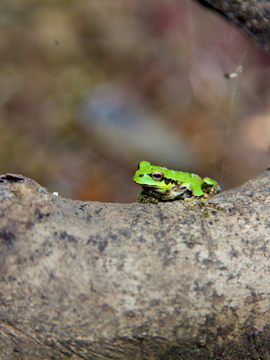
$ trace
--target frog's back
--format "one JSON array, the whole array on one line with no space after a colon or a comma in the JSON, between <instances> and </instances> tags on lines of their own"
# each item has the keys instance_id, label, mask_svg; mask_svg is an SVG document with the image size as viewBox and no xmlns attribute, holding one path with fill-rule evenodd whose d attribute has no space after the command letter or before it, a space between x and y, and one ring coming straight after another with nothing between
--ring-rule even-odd
<instances>
[{"instance_id":1,"label":"frog's back","mask_svg":"<svg viewBox=\"0 0 270 360\"><path fill-rule=\"evenodd\" d=\"M171 175L171 178L176 181L180 181L181 183L186 182L191 182L196 183L199 185L200 185L204 182L203 181L198 175L192 173L177 171L172 170L170 171Z\"/></svg>"}]
</instances>

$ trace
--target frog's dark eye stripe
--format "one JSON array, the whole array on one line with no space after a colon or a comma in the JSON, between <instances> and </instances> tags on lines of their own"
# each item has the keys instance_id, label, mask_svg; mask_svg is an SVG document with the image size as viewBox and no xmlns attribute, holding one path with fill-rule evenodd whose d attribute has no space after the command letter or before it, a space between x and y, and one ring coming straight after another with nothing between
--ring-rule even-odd
<instances>
[{"instance_id":1,"label":"frog's dark eye stripe","mask_svg":"<svg viewBox=\"0 0 270 360\"><path fill-rule=\"evenodd\" d=\"M171 184L175 184L175 181L172 179L165 178L164 182L165 182L166 185Z\"/></svg>"},{"instance_id":2,"label":"frog's dark eye stripe","mask_svg":"<svg viewBox=\"0 0 270 360\"><path fill-rule=\"evenodd\" d=\"M163 173L161 172L155 171L157 172L153 172L151 175L151 178L156 181L162 181L163 177Z\"/></svg>"},{"instance_id":3,"label":"frog's dark eye stripe","mask_svg":"<svg viewBox=\"0 0 270 360\"><path fill-rule=\"evenodd\" d=\"M140 164L138 164L137 168L139 171L140 167Z\"/></svg>"}]
</instances>

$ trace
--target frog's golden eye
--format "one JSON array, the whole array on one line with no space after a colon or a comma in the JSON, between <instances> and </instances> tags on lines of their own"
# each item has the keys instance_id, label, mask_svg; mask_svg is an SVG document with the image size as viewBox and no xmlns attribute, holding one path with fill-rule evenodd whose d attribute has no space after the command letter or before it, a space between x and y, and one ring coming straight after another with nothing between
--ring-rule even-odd
<instances>
[{"instance_id":1,"label":"frog's golden eye","mask_svg":"<svg viewBox=\"0 0 270 360\"><path fill-rule=\"evenodd\" d=\"M163 178L163 173L158 171L151 173L151 178L156 181L161 181Z\"/></svg>"}]
</instances>

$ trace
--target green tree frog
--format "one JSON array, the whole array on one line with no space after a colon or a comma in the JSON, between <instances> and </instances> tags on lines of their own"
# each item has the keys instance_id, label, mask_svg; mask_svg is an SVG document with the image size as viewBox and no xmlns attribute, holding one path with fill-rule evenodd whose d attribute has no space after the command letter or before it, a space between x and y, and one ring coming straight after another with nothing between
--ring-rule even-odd
<instances>
[{"instance_id":1,"label":"green tree frog","mask_svg":"<svg viewBox=\"0 0 270 360\"><path fill-rule=\"evenodd\" d=\"M152 202L157 203L161 201L190 198L203 198L205 199L218 193L222 190L215 180L208 177L202 178L195 174L167 169L168 168L152 165L146 161L141 161L133 178L135 182L143 187L143 191L139 195L137 201L139 202L148 203Z\"/></svg>"}]
</instances>

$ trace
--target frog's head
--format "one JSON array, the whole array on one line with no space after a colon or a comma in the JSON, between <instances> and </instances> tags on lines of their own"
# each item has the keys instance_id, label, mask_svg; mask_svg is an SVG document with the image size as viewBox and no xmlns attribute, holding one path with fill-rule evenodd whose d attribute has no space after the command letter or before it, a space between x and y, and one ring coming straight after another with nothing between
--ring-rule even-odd
<instances>
[{"instance_id":1,"label":"frog's head","mask_svg":"<svg viewBox=\"0 0 270 360\"><path fill-rule=\"evenodd\" d=\"M134 182L135 182L140 185L144 188L151 188L156 189L156 191L162 193L167 191L171 189L174 185L171 180L171 179L166 178L166 171L169 171L166 168L152 165L149 162L145 161L141 161L135 174L133 178Z\"/></svg>"}]
</instances>

